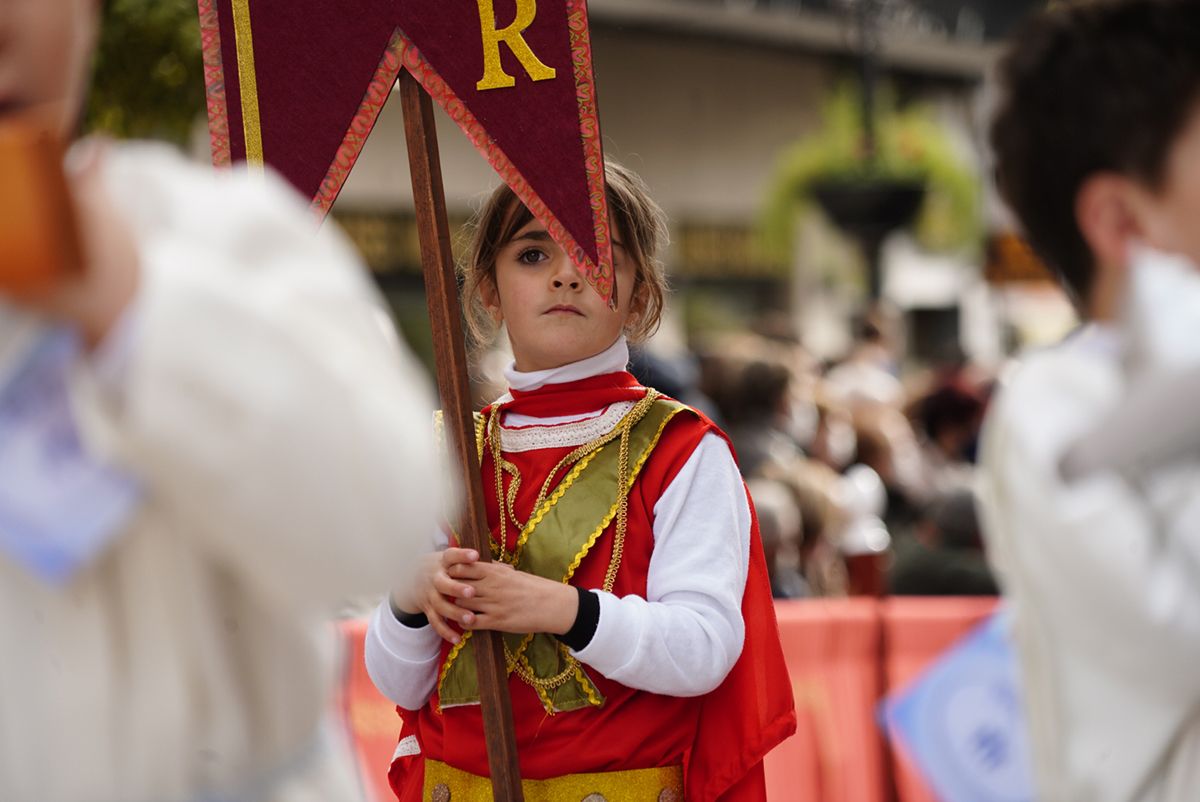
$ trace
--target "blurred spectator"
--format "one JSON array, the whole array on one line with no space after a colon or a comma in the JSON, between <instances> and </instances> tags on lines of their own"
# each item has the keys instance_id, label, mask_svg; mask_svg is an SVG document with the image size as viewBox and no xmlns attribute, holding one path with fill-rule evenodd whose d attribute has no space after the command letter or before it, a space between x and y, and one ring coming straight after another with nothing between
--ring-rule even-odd
<instances>
[{"instance_id":1,"label":"blurred spectator","mask_svg":"<svg viewBox=\"0 0 1200 802\"><path fill-rule=\"evenodd\" d=\"M666 395L685 403L703 413L724 429L725 423L715 401L701 391L699 385L699 367L694 357L687 355L681 357L669 358L658 354L652 349L641 344L631 346L629 371L645 385L656 388Z\"/></svg>"},{"instance_id":2,"label":"blurred spectator","mask_svg":"<svg viewBox=\"0 0 1200 802\"><path fill-rule=\"evenodd\" d=\"M970 388L956 382L947 382L919 401L919 414L926 441L931 447L932 455L946 462L974 462L978 436L982 421L985 405L981 395Z\"/></svg>"},{"instance_id":3,"label":"blurred spectator","mask_svg":"<svg viewBox=\"0 0 1200 802\"><path fill-rule=\"evenodd\" d=\"M789 463L803 453L791 430L793 372L788 362L788 352L756 336L747 336L714 342L703 359L705 385L701 388L717 403L737 455L739 467L745 477L755 476L767 463Z\"/></svg>"},{"instance_id":4,"label":"blurred spectator","mask_svg":"<svg viewBox=\"0 0 1200 802\"><path fill-rule=\"evenodd\" d=\"M817 379L812 381L814 403L816 414L816 428L808 448L808 455L836 471L844 470L854 461L858 446L853 417L849 409L833 398L826 390L823 380Z\"/></svg>"},{"instance_id":5,"label":"blurred spectator","mask_svg":"<svg viewBox=\"0 0 1200 802\"><path fill-rule=\"evenodd\" d=\"M801 557L800 546L803 534L800 509L792 492L784 483L764 478L752 478L747 484L757 515L773 597L785 599L804 598L813 595L810 586L801 572Z\"/></svg>"},{"instance_id":6,"label":"blurred spectator","mask_svg":"<svg viewBox=\"0 0 1200 802\"><path fill-rule=\"evenodd\" d=\"M827 372L825 380L828 391L832 397L854 410L863 405L883 405L899 408L904 402L904 390L897 376L898 371L895 336L890 334L889 329L893 328L880 309L867 312L859 324L855 344L849 355Z\"/></svg>"},{"instance_id":7,"label":"blurred spectator","mask_svg":"<svg viewBox=\"0 0 1200 802\"><path fill-rule=\"evenodd\" d=\"M890 593L900 595L994 595L999 592L985 557L974 496L968 488L946 492L925 508L917 526L914 536L898 540L894 545L894 557L888 579Z\"/></svg>"},{"instance_id":8,"label":"blurred spectator","mask_svg":"<svg viewBox=\"0 0 1200 802\"><path fill-rule=\"evenodd\" d=\"M942 383L916 402L914 412L922 431L921 445L925 482L930 494L969 484L973 478L978 439L986 406L983 394L969 385L961 378L952 378Z\"/></svg>"},{"instance_id":9,"label":"blurred spectator","mask_svg":"<svg viewBox=\"0 0 1200 802\"><path fill-rule=\"evenodd\" d=\"M825 597L846 596L848 584L845 565L837 543L849 517L846 510L838 505L839 476L825 465L800 458L789 464L778 463L764 466L765 476L781 483L790 491L798 512L800 525L800 538L798 544L798 568L812 596ZM782 555L785 567L792 567L786 550Z\"/></svg>"},{"instance_id":10,"label":"blurred spectator","mask_svg":"<svg viewBox=\"0 0 1200 802\"><path fill-rule=\"evenodd\" d=\"M884 566L891 537L882 517L887 501L887 494L879 476L872 468L862 464L855 464L841 477L838 489L839 499L848 516L839 543L839 548L846 562L849 584L848 591L853 595L885 596Z\"/></svg>"},{"instance_id":11,"label":"blurred spectator","mask_svg":"<svg viewBox=\"0 0 1200 802\"><path fill-rule=\"evenodd\" d=\"M857 462L874 470L884 485L887 500L882 516L893 536L905 536L917 519L917 511L927 498L928 490L924 472L925 464L911 424L899 409L883 406L861 408L855 418L857 446Z\"/></svg>"}]
</instances>

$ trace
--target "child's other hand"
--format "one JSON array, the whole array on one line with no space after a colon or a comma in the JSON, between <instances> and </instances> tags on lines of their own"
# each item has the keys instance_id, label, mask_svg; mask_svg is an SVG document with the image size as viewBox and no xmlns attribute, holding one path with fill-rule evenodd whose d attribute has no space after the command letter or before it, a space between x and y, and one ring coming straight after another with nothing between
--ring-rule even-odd
<instances>
[{"instance_id":1,"label":"child's other hand","mask_svg":"<svg viewBox=\"0 0 1200 802\"><path fill-rule=\"evenodd\" d=\"M451 577L450 571L460 567L468 567L476 563L479 557L475 550L458 548L448 548L442 551L427 555L414 583L406 593L393 593L393 603L400 611L411 614L424 613L435 631L443 638L452 643L457 643L461 636L449 625L450 621L465 627L475 618L471 611L460 606L455 600L470 599L476 592L473 587Z\"/></svg>"},{"instance_id":2,"label":"child's other hand","mask_svg":"<svg viewBox=\"0 0 1200 802\"><path fill-rule=\"evenodd\" d=\"M486 629L509 633L537 633L566 634L574 623L578 612L578 597L576 589L569 585L517 570L505 563L456 564L449 571L451 578L464 582L473 592L470 596L457 598L457 603L474 614L463 625L468 629Z\"/></svg>"}]
</instances>

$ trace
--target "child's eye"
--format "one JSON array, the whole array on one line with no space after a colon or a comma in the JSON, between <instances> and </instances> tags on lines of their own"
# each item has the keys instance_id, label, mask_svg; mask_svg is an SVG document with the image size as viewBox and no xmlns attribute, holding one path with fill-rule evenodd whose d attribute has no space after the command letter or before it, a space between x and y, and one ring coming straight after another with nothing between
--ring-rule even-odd
<instances>
[{"instance_id":1,"label":"child's eye","mask_svg":"<svg viewBox=\"0 0 1200 802\"><path fill-rule=\"evenodd\" d=\"M542 250L535 247L524 249L517 257L517 261L524 264L537 264L550 257Z\"/></svg>"}]
</instances>

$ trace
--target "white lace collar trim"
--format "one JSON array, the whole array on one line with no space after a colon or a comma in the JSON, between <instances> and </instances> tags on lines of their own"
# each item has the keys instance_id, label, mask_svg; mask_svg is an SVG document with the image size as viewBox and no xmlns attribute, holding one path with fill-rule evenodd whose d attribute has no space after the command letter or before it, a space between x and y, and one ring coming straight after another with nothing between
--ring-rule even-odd
<instances>
[{"instance_id":1,"label":"white lace collar trim","mask_svg":"<svg viewBox=\"0 0 1200 802\"><path fill-rule=\"evenodd\" d=\"M579 446L592 441L613 430L635 405L635 400L615 402L599 414L568 422L514 427L501 424L500 431L501 449L505 452L523 452L547 448Z\"/></svg>"}]
</instances>

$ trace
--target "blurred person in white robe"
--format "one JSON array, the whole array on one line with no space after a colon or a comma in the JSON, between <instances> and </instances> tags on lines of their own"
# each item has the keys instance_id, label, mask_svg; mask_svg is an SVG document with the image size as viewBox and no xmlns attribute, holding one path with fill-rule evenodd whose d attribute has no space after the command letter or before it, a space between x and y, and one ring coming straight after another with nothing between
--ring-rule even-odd
<instances>
[{"instance_id":1,"label":"blurred person in white robe","mask_svg":"<svg viewBox=\"0 0 1200 802\"><path fill-rule=\"evenodd\" d=\"M329 225L318 233L305 204L276 177L214 173L156 145L103 146L86 140L72 146L67 173L85 256L82 269L35 293L0 295L0 363L18 359L14 346L53 324L79 332L84 348L70 370L67 395L85 452L135 478L141 500L101 552L60 585L47 581L0 551L0 797L4 802L357 801L361 793L341 728L325 723L336 673L337 639L330 612L348 595L389 590L428 545L439 503L427 382L395 337L368 277L346 243ZM33 117L67 140L79 116L101 0L5 0L0 5L0 122Z\"/></svg>"}]
</instances>

